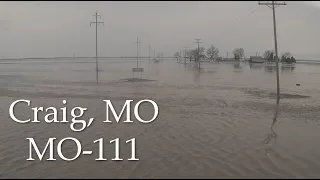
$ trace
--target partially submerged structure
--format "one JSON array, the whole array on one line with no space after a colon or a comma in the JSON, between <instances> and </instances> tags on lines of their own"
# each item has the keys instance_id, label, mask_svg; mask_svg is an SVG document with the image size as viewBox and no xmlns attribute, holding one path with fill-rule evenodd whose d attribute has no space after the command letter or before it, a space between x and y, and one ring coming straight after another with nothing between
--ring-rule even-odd
<instances>
[{"instance_id":1,"label":"partially submerged structure","mask_svg":"<svg viewBox=\"0 0 320 180\"><path fill-rule=\"evenodd\" d=\"M264 63L265 61L263 57L259 56L250 56L249 61L249 63Z\"/></svg>"}]
</instances>

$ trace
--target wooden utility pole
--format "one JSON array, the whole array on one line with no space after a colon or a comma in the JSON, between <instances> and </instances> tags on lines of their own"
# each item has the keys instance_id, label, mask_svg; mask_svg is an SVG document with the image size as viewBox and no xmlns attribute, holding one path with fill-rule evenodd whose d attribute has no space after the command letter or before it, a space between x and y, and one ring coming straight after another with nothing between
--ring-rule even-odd
<instances>
[{"instance_id":1,"label":"wooden utility pole","mask_svg":"<svg viewBox=\"0 0 320 180\"><path fill-rule=\"evenodd\" d=\"M184 63L186 66L186 61L187 55L186 57L187 49L189 47L184 47L185 51L184 50L185 54L184 52L185 56L185 59Z\"/></svg>"},{"instance_id":2,"label":"wooden utility pole","mask_svg":"<svg viewBox=\"0 0 320 180\"><path fill-rule=\"evenodd\" d=\"M135 42L137 45L137 67L138 69L138 65L139 53L139 43L140 45L139 37L137 37L137 41Z\"/></svg>"},{"instance_id":3,"label":"wooden utility pole","mask_svg":"<svg viewBox=\"0 0 320 180\"><path fill-rule=\"evenodd\" d=\"M279 104L280 96L280 90L279 73L279 64L278 51L277 38L276 25L276 21L275 8L282 5L286 5L286 3L275 3L275 1L263 3L262 4L259 0L258 4L261 5L266 5L270 8L272 9L273 13L273 25L274 33L275 51L276 64L277 82L277 104Z\"/></svg>"},{"instance_id":4,"label":"wooden utility pole","mask_svg":"<svg viewBox=\"0 0 320 180\"><path fill-rule=\"evenodd\" d=\"M197 54L197 58L199 65L199 70L200 68L200 52L199 43L203 43L199 41L202 39L196 39L195 38L196 42L194 42L198 44Z\"/></svg>"},{"instance_id":5,"label":"wooden utility pole","mask_svg":"<svg viewBox=\"0 0 320 180\"><path fill-rule=\"evenodd\" d=\"M98 17L99 15L100 19L101 17L99 14L98 16L98 11L96 11L96 13L92 16L95 16L95 22L90 22L90 27L91 25L91 24L95 24L96 26L95 25L96 31L96 58L95 56L96 60L96 79L98 83L98 32L97 30L98 24L104 24L104 22L100 21L102 22L98 22L97 16Z\"/></svg>"},{"instance_id":6,"label":"wooden utility pole","mask_svg":"<svg viewBox=\"0 0 320 180\"><path fill-rule=\"evenodd\" d=\"M149 43L149 54L148 58L149 60L149 66L150 64L150 54L151 48Z\"/></svg>"}]
</instances>

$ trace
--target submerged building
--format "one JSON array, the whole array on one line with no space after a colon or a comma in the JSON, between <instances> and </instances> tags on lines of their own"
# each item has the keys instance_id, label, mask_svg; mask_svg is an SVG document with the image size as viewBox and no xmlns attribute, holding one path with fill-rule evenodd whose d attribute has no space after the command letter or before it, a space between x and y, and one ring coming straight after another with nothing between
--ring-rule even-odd
<instances>
[{"instance_id":1,"label":"submerged building","mask_svg":"<svg viewBox=\"0 0 320 180\"><path fill-rule=\"evenodd\" d=\"M249 61L251 63L264 63L265 61L263 57L259 56L250 56Z\"/></svg>"}]
</instances>

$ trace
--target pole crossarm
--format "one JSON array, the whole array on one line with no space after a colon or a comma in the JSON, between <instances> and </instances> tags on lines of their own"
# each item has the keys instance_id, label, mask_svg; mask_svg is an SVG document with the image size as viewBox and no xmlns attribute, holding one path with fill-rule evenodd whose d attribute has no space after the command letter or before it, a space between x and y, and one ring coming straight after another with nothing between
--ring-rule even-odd
<instances>
[{"instance_id":1,"label":"pole crossarm","mask_svg":"<svg viewBox=\"0 0 320 180\"><path fill-rule=\"evenodd\" d=\"M262 5L271 5L273 4L268 2L266 3L262 3L260 2L257 4ZM274 5L276 6L281 5L288 5L284 2L285 3L276 3L275 1Z\"/></svg>"},{"instance_id":2,"label":"pole crossarm","mask_svg":"<svg viewBox=\"0 0 320 180\"><path fill-rule=\"evenodd\" d=\"M272 9L273 9L273 7L272 5L276 6L274 8L276 8L282 5L287 5L285 2L281 3L273 2L275 3L269 2L260 2L259 0L258 4L261 5L265 5Z\"/></svg>"}]
</instances>

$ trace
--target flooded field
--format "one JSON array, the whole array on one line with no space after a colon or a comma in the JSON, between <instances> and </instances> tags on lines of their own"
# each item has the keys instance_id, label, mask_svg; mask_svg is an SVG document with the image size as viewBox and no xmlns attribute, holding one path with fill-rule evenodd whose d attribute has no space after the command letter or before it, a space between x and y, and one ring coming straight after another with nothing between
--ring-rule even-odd
<instances>
[{"instance_id":1,"label":"flooded field","mask_svg":"<svg viewBox=\"0 0 320 180\"><path fill-rule=\"evenodd\" d=\"M44 60L0 61L0 111L1 115L0 136L0 178L171 178L232 178L276 178L287 178L291 177L308 178L320 177L318 169L320 162L319 120L320 116L320 65L296 64L295 68L287 67L280 68L280 80L281 96L278 120L274 127L275 134L270 128L276 103L276 68L271 66L230 63L202 63L200 72L190 64L178 63L174 60L164 60L158 64L144 60L139 60L139 65L145 69L140 77L145 81L129 81L133 76L131 69L136 66L136 60L99 60L99 83L96 83L95 59L76 59L74 60ZM47 124L43 121L39 123L17 124L9 116L9 105L17 99L30 99L32 107L63 107L62 100L67 100L67 109L77 106L89 108L84 118L95 117L96 120L91 127L82 132L72 132L66 123ZM27 137L33 137L42 151L49 137L60 139L67 137L77 137L81 142L84 150L93 150L93 155L84 155L72 162L61 161L57 156L57 161L26 161L29 155L29 150ZM128 125L124 123L102 123L105 119L105 106L102 100L111 100L118 113L127 99L139 100L148 98L154 100L159 105L159 115L156 121L150 124L133 123ZM98 146L92 142L103 137L106 144L116 138L121 138L120 154L125 161L94 161L98 156ZM139 161L131 162L126 160L130 155L130 148L124 141L136 137L136 149ZM33 118L31 109L22 105L17 107L16 114L21 119ZM65 156L73 157L76 151L74 143L66 143L63 147ZM153 113L151 107L142 105L140 111L142 117L150 118ZM114 156L114 145L105 145L109 160ZM43 120L44 114L39 113L39 120Z\"/></svg>"}]
</instances>

